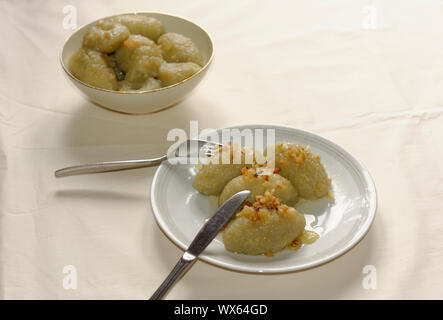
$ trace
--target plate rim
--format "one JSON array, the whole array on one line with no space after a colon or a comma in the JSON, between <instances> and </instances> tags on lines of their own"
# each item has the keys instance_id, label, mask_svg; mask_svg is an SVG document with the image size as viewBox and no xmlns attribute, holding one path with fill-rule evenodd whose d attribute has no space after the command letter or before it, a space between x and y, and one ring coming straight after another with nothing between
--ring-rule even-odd
<instances>
[{"instance_id":1,"label":"plate rim","mask_svg":"<svg viewBox=\"0 0 443 320\"><path fill-rule=\"evenodd\" d=\"M218 260L203 253L198 257L198 260L208 263L214 266L232 271L254 274L278 274L296 272L307 270L323 265L340 257L356 246L366 235L369 231L375 219L377 208L377 194L375 184L373 179L366 167L349 152L334 142L318 134L291 126L287 125L261 124L245 124L241 125L215 129L213 130L218 131L224 129L231 129L235 128L240 129L244 128L279 129L289 129L308 136L321 140L322 142L330 145L346 156L349 160L361 174L367 185L367 189L369 196L368 207L369 217L346 245L332 254L309 263L291 267L283 267L270 269L256 270L246 267L238 266ZM151 183L150 194L150 201L153 216L158 226L168 240L185 252L188 247L179 240L174 235L168 227L164 219L161 218L160 210L154 200L159 177L162 170L165 170L166 163L161 163L156 170Z\"/></svg>"}]
</instances>

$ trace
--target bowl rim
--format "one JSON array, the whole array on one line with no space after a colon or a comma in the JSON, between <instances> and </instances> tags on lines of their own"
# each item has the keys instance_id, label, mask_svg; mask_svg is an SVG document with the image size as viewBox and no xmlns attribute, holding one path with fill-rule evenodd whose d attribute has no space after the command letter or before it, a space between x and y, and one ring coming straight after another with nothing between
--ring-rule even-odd
<instances>
[{"instance_id":1,"label":"bowl rim","mask_svg":"<svg viewBox=\"0 0 443 320\"><path fill-rule=\"evenodd\" d=\"M70 78L79 83L92 89L111 93L122 94L141 94L161 91L175 87L180 85L195 77L199 74L203 72L208 68L212 61L214 56L214 43L211 37L207 31L198 24L180 16L161 12L151 11L132 11L134 12L121 13L108 16L100 18L88 23L84 24L71 33L65 40L63 44L62 48L59 54L59 60L62 67L65 72ZM138 91L122 91L112 90L96 87L82 81L77 78L70 72L68 67L65 64L63 60L63 53L66 45L76 33L88 26L93 24L101 20L115 17L123 15L136 15L139 14L147 15L151 14L162 15L180 19L192 24L199 28L208 37L211 49L211 54L208 60L204 66L197 72L189 77L179 82L172 85L160 88L148 90Z\"/></svg>"}]
</instances>

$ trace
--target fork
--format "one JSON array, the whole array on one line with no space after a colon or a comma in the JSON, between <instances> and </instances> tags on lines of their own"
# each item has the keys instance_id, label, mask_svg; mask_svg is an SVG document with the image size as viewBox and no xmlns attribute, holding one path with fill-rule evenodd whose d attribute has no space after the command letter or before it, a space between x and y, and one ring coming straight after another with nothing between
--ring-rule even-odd
<instances>
[{"instance_id":1,"label":"fork","mask_svg":"<svg viewBox=\"0 0 443 320\"><path fill-rule=\"evenodd\" d=\"M161 164L164 161L173 157L177 157L180 149L182 147L186 144L188 152L187 156L189 156L189 152L197 142L199 153L202 149L207 156L214 155L214 149L217 145L222 148L223 144L199 139L188 139L169 152L169 153L160 157L154 158L134 160L125 160L102 162L72 166L60 169L55 171L55 177L62 177L83 174L108 172L156 166Z\"/></svg>"}]
</instances>

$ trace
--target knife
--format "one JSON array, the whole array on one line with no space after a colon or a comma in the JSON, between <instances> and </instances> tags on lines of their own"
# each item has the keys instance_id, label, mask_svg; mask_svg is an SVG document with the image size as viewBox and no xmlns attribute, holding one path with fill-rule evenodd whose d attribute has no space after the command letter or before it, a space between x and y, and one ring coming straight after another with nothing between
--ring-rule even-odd
<instances>
[{"instance_id":1,"label":"knife","mask_svg":"<svg viewBox=\"0 0 443 320\"><path fill-rule=\"evenodd\" d=\"M159 300L166 294L169 289L180 277L188 268L194 264L198 257L212 241L223 227L240 207L251 193L248 189L237 193L230 197L201 228L188 248L171 272L151 297L150 300Z\"/></svg>"}]
</instances>

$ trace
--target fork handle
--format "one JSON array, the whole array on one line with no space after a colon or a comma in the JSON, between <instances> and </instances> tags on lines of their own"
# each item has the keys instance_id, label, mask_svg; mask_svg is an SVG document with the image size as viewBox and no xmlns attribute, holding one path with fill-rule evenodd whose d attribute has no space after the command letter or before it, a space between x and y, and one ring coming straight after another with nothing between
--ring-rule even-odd
<instances>
[{"instance_id":1,"label":"fork handle","mask_svg":"<svg viewBox=\"0 0 443 320\"><path fill-rule=\"evenodd\" d=\"M155 292L150 298L150 300L160 300L167 293L170 288L185 272L196 260L195 256L186 252L181 258L167 277Z\"/></svg>"},{"instance_id":2,"label":"fork handle","mask_svg":"<svg viewBox=\"0 0 443 320\"><path fill-rule=\"evenodd\" d=\"M98 173L132 169L147 167L158 165L163 161L167 159L167 156L161 156L163 157L149 159L135 160L112 161L108 162L101 162L89 164L73 166L60 169L54 172L56 177L62 177L74 175L94 173Z\"/></svg>"}]
</instances>

